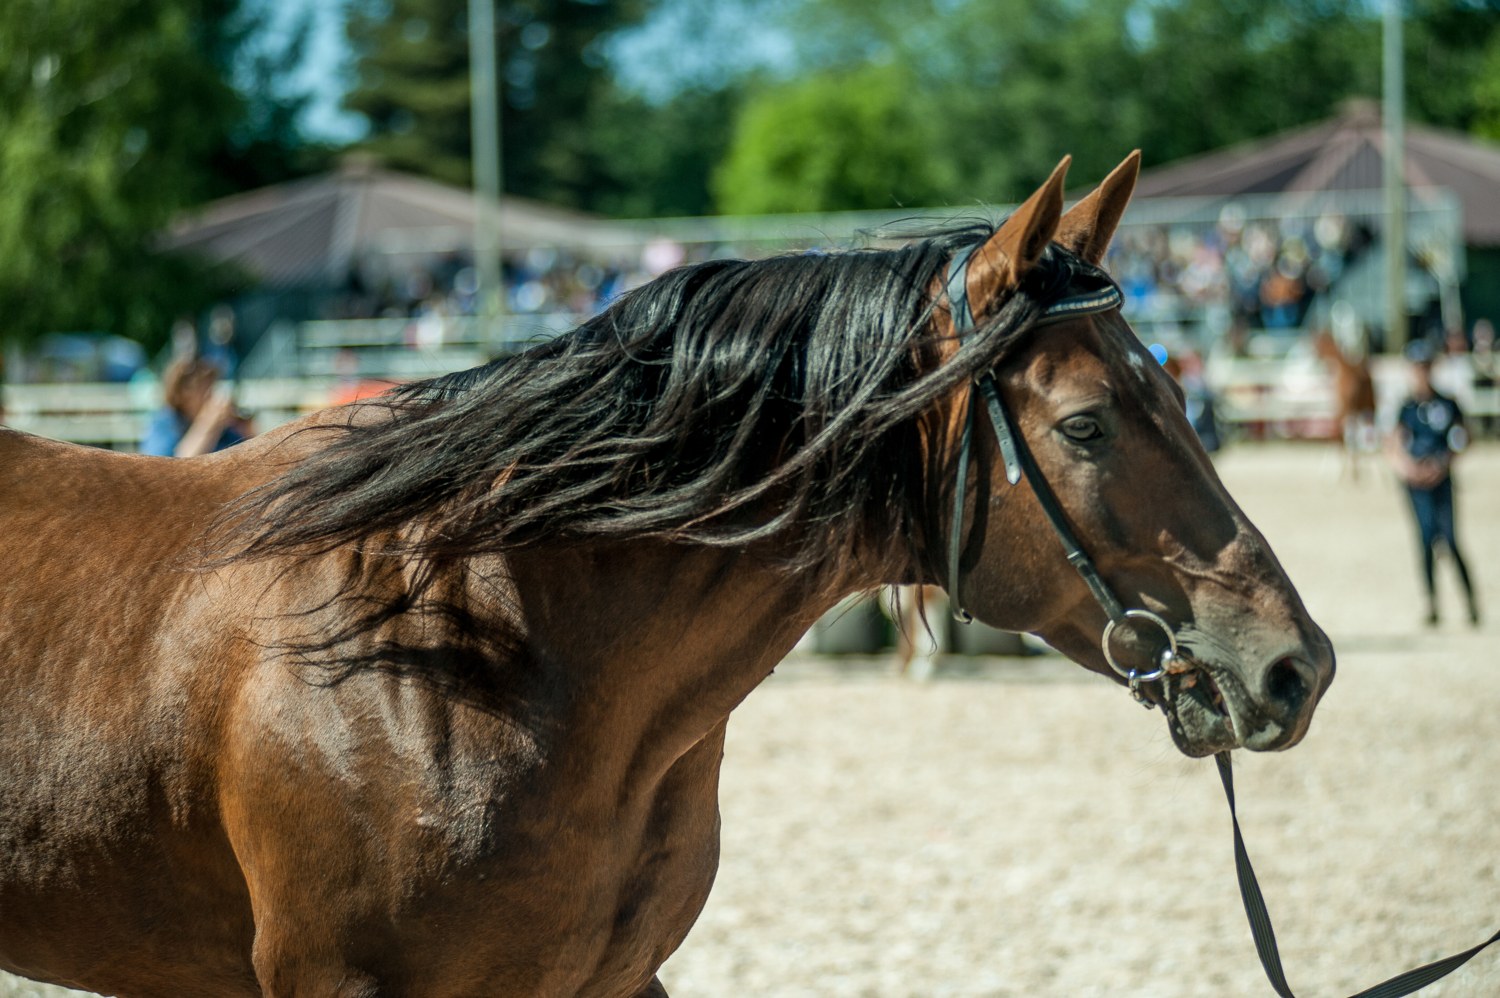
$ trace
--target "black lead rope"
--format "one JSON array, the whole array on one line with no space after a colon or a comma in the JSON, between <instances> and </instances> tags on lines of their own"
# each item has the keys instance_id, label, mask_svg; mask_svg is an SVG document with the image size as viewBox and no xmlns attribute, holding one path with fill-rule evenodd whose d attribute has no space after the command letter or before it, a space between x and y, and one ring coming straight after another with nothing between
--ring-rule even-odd
<instances>
[{"instance_id":1,"label":"black lead rope","mask_svg":"<svg viewBox=\"0 0 1500 998\"><path fill-rule=\"evenodd\" d=\"M1259 885L1244 844L1237 818L1230 753L1222 750L1215 758L1232 818L1236 871L1243 903L1259 957L1269 982L1281 998L1296 998L1286 981L1275 936ZM1470 949L1406 972L1358 993L1349 998L1402 998L1450 974L1500 938L1499 931L1484 942Z\"/></svg>"},{"instance_id":2,"label":"black lead rope","mask_svg":"<svg viewBox=\"0 0 1500 998\"><path fill-rule=\"evenodd\" d=\"M1008 483L1015 485L1025 476L1064 548L1067 560L1081 576L1112 622L1127 614L1070 530L1054 494L1006 414L990 371L976 377L974 386L982 397L995 432ZM1264 900L1245 847L1237 818L1230 753L1217 752L1216 761L1231 815L1237 876L1243 903L1257 951L1269 982L1281 998L1296 998L1285 979L1278 948ZM959 591L965 497L976 399L972 389L968 398L956 472L954 512L950 535L948 589L954 616L965 623L972 619L962 608ZM1100 289L1047 304L1036 324L1117 308L1122 296L1110 277L1098 268L1067 253L1060 261L1072 274L1098 281ZM1478 946L1393 977L1349 998L1403 998L1449 974L1500 939L1500 931ZM956 253L948 267L947 293L955 329L960 341L975 324L966 289L967 263L976 245Z\"/></svg>"}]
</instances>

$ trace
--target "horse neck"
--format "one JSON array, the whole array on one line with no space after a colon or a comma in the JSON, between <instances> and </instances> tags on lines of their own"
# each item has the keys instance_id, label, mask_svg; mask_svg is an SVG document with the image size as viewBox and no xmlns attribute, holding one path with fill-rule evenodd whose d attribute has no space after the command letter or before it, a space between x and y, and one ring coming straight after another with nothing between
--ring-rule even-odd
<instances>
[{"instance_id":1,"label":"horse neck","mask_svg":"<svg viewBox=\"0 0 1500 998\"><path fill-rule=\"evenodd\" d=\"M664 760L674 759L718 724L775 666L837 597L827 586L788 573L757 554L649 541L560 549L536 548L505 555L511 592L506 613L528 657L554 671L573 691L570 728L620 744L653 735Z\"/></svg>"}]
</instances>

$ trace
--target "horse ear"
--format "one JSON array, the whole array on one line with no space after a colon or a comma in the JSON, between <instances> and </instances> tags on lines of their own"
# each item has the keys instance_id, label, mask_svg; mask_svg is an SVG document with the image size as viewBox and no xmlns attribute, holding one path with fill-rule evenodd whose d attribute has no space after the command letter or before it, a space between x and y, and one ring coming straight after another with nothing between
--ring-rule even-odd
<instances>
[{"instance_id":1,"label":"horse ear","mask_svg":"<svg viewBox=\"0 0 1500 998\"><path fill-rule=\"evenodd\" d=\"M973 303L989 302L1003 290L1017 286L1022 278L1035 264L1052 240L1062 214L1064 181L1071 157L1065 156L1045 183L1030 196L970 258L967 290Z\"/></svg>"},{"instance_id":2,"label":"horse ear","mask_svg":"<svg viewBox=\"0 0 1500 998\"><path fill-rule=\"evenodd\" d=\"M1139 173L1140 151L1135 150L1101 182L1097 188L1068 211L1059 224L1054 240L1096 266L1102 260L1129 201Z\"/></svg>"}]
</instances>

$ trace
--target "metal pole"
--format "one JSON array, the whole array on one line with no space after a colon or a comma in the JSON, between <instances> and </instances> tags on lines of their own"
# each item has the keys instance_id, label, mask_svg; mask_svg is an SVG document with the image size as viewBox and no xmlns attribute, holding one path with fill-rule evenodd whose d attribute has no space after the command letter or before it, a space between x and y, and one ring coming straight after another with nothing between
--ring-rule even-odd
<instances>
[{"instance_id":1,"label":"metal pole","mask_svg":"<svg viewBox=\"0 0 1500 998\"><path fill-rule=\"evenodd\" d=\"M1388 352L1399 352L1405 347L1408 329L1406 294L1406 198L1404 175L1404 97L1402 0L1385 0L1383 41L1384 85L1383 119L1385 147L1383 177L1386 222L1383 236L1386 256L1386 348Z\"/></svg>"},{"instance_id":2,"label":"metal pole","mask_svg":"<svg viewBox=\"0 0 1500 998\"><path fill-rule=\"evenodd\" d=\"M475 196L475 267L478 278L477 302L483 340L493 348L502 342L505 302L501 264L502 235L500 218L501 162L500 114L496 64L496 32L493 0L469 0L469 41L471 80L471 137L473 184Z\"/></svg>"}]
</instances>

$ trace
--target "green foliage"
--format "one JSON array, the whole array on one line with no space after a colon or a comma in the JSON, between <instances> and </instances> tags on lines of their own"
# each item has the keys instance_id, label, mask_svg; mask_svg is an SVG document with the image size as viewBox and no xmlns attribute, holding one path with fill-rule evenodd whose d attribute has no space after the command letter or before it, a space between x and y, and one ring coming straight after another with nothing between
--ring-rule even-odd
<instances>
[{"instance_id":1,"label":"green foliage","mask_svg":"<svg viewBox=\"0 0 1500 998\"><path fill-rule=\"evenodd\" d=\"M940 164L926 167L930 179L946 178L946 185L930 203L1008 202L1029 193L1066 152L1075 157L1075 176L1101 176L1133 146L1126 144L1148 115L1139 97L1138 68L1125 23L1131 0L1064 2L1051 0L814 0L802 9L796 32L806 43L806 61L832 68L886 62L892 74L904 72L912 114L922 119L926 156ZM890 198L860 206L890 207Z\"/></svg>"},{"instance_id":2,"label":"green foliage","mask_svg":"<svg viewBox=\"0 0 1500 998\"><path fill-rule=\"evenodd\" d=\"M900 66L866 66L847 71L833 70L765 91L750 99L741 111L733 143L713 180L718 203L722 211L737 214L834 210L933 203L957 184L950 160L937 149L942 136L933 113L913 87L912 75Z\"/></svg>"},{"instance_id":3,"label":"green foliage","mask_svg":"<svg viewBox=\"0 0 1500 998\"><path fill-rule=\"evenodd\" d=\"M1500 140L1500 33L1491 38L1481 58L1471 85L1471 94L1476 110L1473 127L1476 134L1494 140Z\"/></svg>"},{"instance_id":4,"label":"green foliage","mask_svg":"<svg viewBox=\"0 0 1500 998\"><path fill-rule=\"evenodd\" d=\"M1415 0L1413 15L1407 19L1404 32L1408 117L1459 130L1476 131L1487 110L1476 85L1486 72L1490 52L1500 43L1500 4L1493 0Z\"/></svg>"},{"instance_id":5,"label":"green foliage","mask_svg":"<svg viewBox=\"0 0 1500 998\"><path fill-rule=\"evenodd\" d=\"M586 200L591 209L617 218L701 215L714 211L709 177L727 148L735 107L741 96L736 88L727 87L714 90L696 89L684 91L664 103L655 104L612 88L601 95L590 107L585 129L588 151L598 183Z\"/></svg>"},{"instance_id":6,"label":"green foliage","mask_svg":"<svg viewBox=\"0 0 1500 998\"><path fill-rule=\"evenodd\" d=\"M467 12L467 0L398 0L387 5L365 4L351 7L347 33L358 56L356 85L344 101L347 107L363 114L370 121L370 135L364 146L393 167L423 173L449 183L467 185L470 181L470 125L468 45L464 29Z\"/></svg>"},{"instance_id":7,"label":"green foliage","mask_svg":"<svg viewBox=\"0 0 1500 998\"><path fill-rule=\"evenodd\" d=\"M229 278L193 261L155 254L150 241L177 212L217 195L277 179L318 164L318 153L301 142L291 121L301 104L255 88L249 101L226 81L260 22L240 14L239 0L8 0L0 5L0 313L6 316L3 338L26 340L48 331L110 331L154 345L164 341L174 316L200 308L225 291ZM264 53L258 68L262 83L284 67L276 53Z\"/></svg>"},{"instance_id":8,"label":"green foliage","mask_svg":"<svg viewBox=\"0 0 1500 998\"><path fill-rule=\"evenodd\" d=\"M609 91L601 47L612 30L639 19L643 9L640 0L586 3L575 0L523 0L498 6L497 42L502 110L503 188L508 192L579 207L592 207L597 193L613 186L594 151L588 125L591 110ZM364 146L394 167L424 173L446 182L467 185L470 181L470 106L466 0L367 0L353 8L347 30L358 57L358 82L345 104L369 118L372 133Z\"/></svg>"},{"instance_id":9,"label":"green foliage","mask_svg":"<svg viewBox=\"0 0 1500 998\"><path fill-rule=\"evenodd\" d=\"M307 139L297 121L314 98L310 92L287 92L285 80L304 66L313 25L313 8L307 8L279 48L267 44L272 12L265 0L236 0L237 8L230 19L217 25L223 37L218 46L231 64L227 72L235 79L240 106L225 135L226 140L210 159L211 182L217 195L252 189L327 170L334 165L335 151L331 146Z\"/></svg>"},{"instance_id":10,"label":"green foliage","mask_svg":"<svg viewBox=\"0 0 1500 998\"><path fill-rule=\"evenodd\" d=\"M611 39L667 0L503 0L497 3L506 191L617 216L800 211L1014 201L1033 190L1065 152L1074 155L1073 186L1098 179L1134 147L1151 166L1326 117L1348 96L1380 95L1380 23L1366 0L714 0L769 18L784 17L799 47L794 75L782 81L744 79L655 101L621 91L605 59ZM50 330L107 330L159 343L175 315L196 309L226 290L227 276L150 252L150 239L179 211L210 198L326 168L333 150L306 141L296 128L306 98L284 92L282 80L303 60L308 23L277 51L258 41L269 8L260 0L0 0L0 303L7 337L28 338ZM348 30L358 61L358 83L345 102L370 120L368 147L392 165L463 185L470 181L467 0L352 0ZM1406 26L1408 105L1411 117L1500 139L1500 0L1411 0ZM700 63L741 65L699 37L674 42Z\"/></svg>"},{"instance_id":11,"label":"green foliage","mask_svg":"<svg viewBox=\"0 0 1500 998\"><path fill-rule=\"evenodd\" d=\"M1196 0L1161 6L1156 17L1156 40L1142 55L1147 105L1157 111L1144 135L1148 162L1165 161L1326 117L1348 96L1381 96L1381 22L1366 5L1309 0L1244 0L1237 4ZM1500 14L1493 6L1458 0L1417 0L1404 23L1406 104L1408 118L1468 131L1482 113L1473 88L1488 46L1500 27Z\"/></svg>"},{"instance_id":12,"label":"green foliage","mask_svg":"<svg viewBox=\"0 0 1500 998\"><path fill-rule=\"evenodd\" d=\"M1328 117L1341 101L1353 96L1380 95L1380 23L1353 4L1333 4L1308 0L1246 0L1234 4L1193 0L1156 9L1151 42L1134 57L1141 76L1137 99L1150 111L1133 141L1142 147L1146 165L1170 161Z\"/></svg>"},{"instance_id":13,"label":"green foliage","mask_svg":"<svg viewBox=\"0 0 1500 998\"><path fill-rule=\"evenodd\" d=\"M798 81L757 92L740 111L727 159L717 176L718 205L724 211L887 207L894 203L1014 202L1040 183L1064 154L1073 154L1072 186L1096 180L1138 146L1148 167L1328 117L1349 96L1380 96L1380 20L1359 0L808 0L793 23L807 71ZM1500 15L1494 2L1416 0L1406 23L1408 114L1446 127L1500 129ZM885 179L870 184L836 179L869 156Z\"/></svg>"},{"instance_id":14,"label":"green foliage","mask_svg":"<svg viewBox=\"0 0 1500 998\"><path fill-rule=\"evenodd\" d=\"M225 142L225 126L240 110L203 24L223 20L229 13L223 0L12 0L0 5L0 312L6 316L5 336L25 339L50 330L109 330L149 342L162 339L175 311L196 305L204 289L185 262L152 256L145 241L177 211L201 199L211 188L204 165Z\"/></svg>"}]
</instances>

